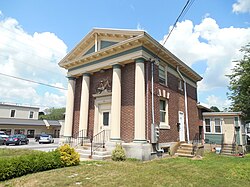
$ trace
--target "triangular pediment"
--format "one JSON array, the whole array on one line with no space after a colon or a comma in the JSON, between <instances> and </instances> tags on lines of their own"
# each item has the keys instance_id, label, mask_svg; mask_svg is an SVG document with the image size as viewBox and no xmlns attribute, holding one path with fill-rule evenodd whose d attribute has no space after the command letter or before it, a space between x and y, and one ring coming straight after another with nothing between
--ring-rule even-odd
<instances>
[{"instance_id":1,"label":"triangular pediment","mask_svg":"<svg viewBox=\"0 0 250 187\"><path fill-rule=\"evenodd\" d=\"M83 38L77 46L70 52L68 54L59 64L59 65L64 63L68 61L71 61L80 57L81 57L97 52L101 50L117 44L124 41L142 34L144 34L144 31L136 30L111 29L95 28Z\"/></svg>"}]
</instances>

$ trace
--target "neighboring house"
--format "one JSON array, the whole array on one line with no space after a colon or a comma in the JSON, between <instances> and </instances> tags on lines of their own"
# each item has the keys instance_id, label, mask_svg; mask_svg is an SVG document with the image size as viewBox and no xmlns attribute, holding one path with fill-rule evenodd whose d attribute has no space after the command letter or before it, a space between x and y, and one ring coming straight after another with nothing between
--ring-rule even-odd
<instances>
[{"instance_id":1,"label":"neighboring house","mask_svg":"<svg viewBox=\"0 0 250 187\"><path fill-rule=\"evenodd\" d=\"M209 143L221 145L224 144L235 144L239 146L245 146L245 143L246 144L244 123L241 118L242 116L241 112L206 112L204 113L203 114L203 122L205 138L205 143Z\"/></svg>"},{"instance_id":2,"label":"neighboring house","mask_svg":"<svg viewBox=\"0 0 250 187\"><path fill-rule=\"evenodd\" d=\"M200 122L197 104L197 84L202 78L188 66L169 51L144 31L132 30L106 29L94 29L88 33L74 49L62 59L59 65L68 71L68 92L64 133L64 137L72 137L77 138L82 131L87 138L95 137L98 133L101 137L105 133L106 147L112 149L117 142L123 142L123 146L126 150L128 156L146 160L151 158L151 153L155 145L157 145L156 149L166 145L172 146L172 142L183 141L192 142L193 139L202 136L198 134L202 132L202 126Z\"/></svg>"},{"instance_id":3,"label":"neighboring house","mask_svg":"<svg viewBox=\"0 0 250 187\"><path fill-rule=\"evenodd\" d=\"M4 131L5 133L9 135L18 134L26 134L28 137L33 138L36 134L47 133L54 135L55 137L59 137L61 125L58 121L52 120L38 120L38 118L39 108L35 107L16 105L4 103L0 103L0 131Z\"/></svg>"}]
</instances>

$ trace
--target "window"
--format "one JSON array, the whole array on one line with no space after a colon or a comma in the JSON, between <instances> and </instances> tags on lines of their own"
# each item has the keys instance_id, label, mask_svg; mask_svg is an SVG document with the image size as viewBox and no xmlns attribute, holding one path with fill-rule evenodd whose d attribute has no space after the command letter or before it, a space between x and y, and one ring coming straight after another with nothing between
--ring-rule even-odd
<instances>
[{"instance_id":1,"label":"window","mask_svg":"<svg viewBox=\"0 0 250 187\"><path fill-rule=\"evenodd\" d=\"M29 130L31 129L27 130L27 137L30 138L34 138L35 130Z\"/></svg>"},{"instance_id":2,"label":"window","mask_svg":"<svg viewBox=\"0 0 250 187\"><path fill-rule=\"evenodd\" d=\"M10 117L15 117L15 110L11 110L11 112Z\"/></svg>"},{"instance_id":3,"label":"window","mask_svg":"<svg viewBox=\"0 0 250 187\"><path fill-rule=\"evenodd\" d=\"M32 111L30 111L29 118L31 118L31 120L34 116L34 112Z\"/></svg>"},{"instance_id":4,"label":"window","mask_svg":"<svg viewBox=\"0 0 250 187\"><path fill-rule=\"evenodd\" d=\"M215 133L221 133L221 119L219 118L215 118Z\"/></svg>"},{"instance_id":5,"label":"window","mask_svg":"<svg viewBox=\"0 0 250 187\"><path fill-rule=\"evenodd\" d=\"M160 128L163 129L170 129L170 127L168 123L168 100L160 100Z\"/></svg>"},{"instance_id":6,"label":"window","mask_svg":"<svg viewBox=\"0 0 250 187\"><path fill-rule=\"evenodd\" d=\"M165 64L165 66L161 64L159 64L159 82L162 84L167 85L167 67Z\"/></svg>"},{"instance_id":7,"label":"window","mask_svg":"<svg viewBox=\"0 0 250 187\"><path fill-rule=\"evenodd\" d=\"M183 81L181 80L179 80L179 81L178 89L182 91L183 91Z\"/></svg>"},{"instance_id":8,"label":"window","mask_svg":"<svg viewBox=\"0 0 250 187\"><path fill-rule=\"evenodd\" d=\"M166 120L165 121L166 115L166 101L164 100L160 100L160 122L165 122Z\"/></svg>"},{"instance_id":9,"label":"window","mask_svg":"<svg viewBox=\"0 0 250 187\"><path fill-rule=\"evenodd\" d=\"M14 132L14 134L25 134L25 130L23 129L15 129Z\"/></svg>"},{"instance_id":10,"label":"window","mask_svg":"<svg viewBox=\"0 0 250 187\"><path fill-rule=\"evenodd\" d=\"M0 129L0 131L4 131L6 135L11 135L11 129Z\"/></svg>"},{"instance_id":11,"label":"window","mask_svg":"<svg viewBox=\"0 0 250 187\"><path fill-rule=\"evenodd\" d=\"M104 126L108 126L109 124L109 112L103 112L103 124Z\"/></svg>"},{"instance_id":12,"label":"window","mask_svg":"<svg viewBox=\"0 0 250 187\"><path fill-rule=\"evenodd\" d=\"M210 119L205 119L205 132L211 132L211 130Z\"/></svg>"}]
</instances>

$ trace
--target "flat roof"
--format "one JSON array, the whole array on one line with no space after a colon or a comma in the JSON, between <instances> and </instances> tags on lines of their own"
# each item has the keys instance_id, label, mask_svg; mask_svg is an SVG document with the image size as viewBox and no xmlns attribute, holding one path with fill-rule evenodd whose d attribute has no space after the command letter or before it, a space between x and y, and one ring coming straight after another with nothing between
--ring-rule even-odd
<instances>
[{"instance_id":1,"label":"flat roof","mask_svg":"<svg viewBox=\"0 0 250 187\"><path fill-rule=\"evenodd\" d=\"M242 112L205 112L204 111L203 116L241 116L242 114Z\"/></svg>"},{"instance_id":2,"label":"flat roof","mask_svg":"<svg viewBox=\"0 0 250 187\"><path fill-rule=\"evenodd\" d=\"M27 119L23 119L7 118L0 118L0 125L18 125L22 126L20 125L27 126L46 126L46 125L43 120ZM47 120L48 124L51 126L60 126L62 125L58 122L60 121L52 120Z\"/></svg>"}]
</instances>

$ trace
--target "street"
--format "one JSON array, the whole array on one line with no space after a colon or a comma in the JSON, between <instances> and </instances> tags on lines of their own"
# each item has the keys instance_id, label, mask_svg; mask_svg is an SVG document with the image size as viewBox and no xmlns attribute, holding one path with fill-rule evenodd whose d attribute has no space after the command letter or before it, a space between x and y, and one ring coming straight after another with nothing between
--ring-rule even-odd
<instances>
[{"instance_id":1,"label":"street","mask_svg":"<svg viewBox=\"0 0 250 187\"><path fill-rule=\"evenodd\" d=\"M56 142L49 144L39 144L39 142L35 142L34 138L29 138L29 144L27 145L11 145L7 146L5 145L0 145L0 148L17 149L28 149L44 151L46 152L54 150L59 146L59 138L54 138L54 141Z\"/></svg>"}]
</instances>

